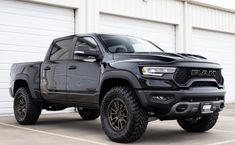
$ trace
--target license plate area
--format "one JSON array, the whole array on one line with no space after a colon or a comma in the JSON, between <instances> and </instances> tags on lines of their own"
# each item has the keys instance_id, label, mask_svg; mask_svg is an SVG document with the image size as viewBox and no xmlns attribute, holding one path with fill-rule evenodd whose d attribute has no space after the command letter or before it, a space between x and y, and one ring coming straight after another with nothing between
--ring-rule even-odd
<instances>
[{"instance_id":1,"label":"license plate area","mask_svg":"<svg viewBox=\"0 0 235 145\"><path fill-rule=\"evenodd\" d=\"M213 109L212 111L213 107L213 104L211 103L201 103L201 112L202 114L206 114L213 113Z\"/></svg>"}]
</instances>

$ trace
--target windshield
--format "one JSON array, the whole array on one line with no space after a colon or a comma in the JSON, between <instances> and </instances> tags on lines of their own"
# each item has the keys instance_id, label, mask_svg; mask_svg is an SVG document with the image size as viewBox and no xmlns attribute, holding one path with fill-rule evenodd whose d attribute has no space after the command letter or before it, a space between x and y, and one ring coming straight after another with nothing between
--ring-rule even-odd
<instances>
[{"instance_id":1,"label":"windshield","mask_svg":"<svg viewBox=\"0 0 235 145\"><path fill-rule=\"evenodd\" d=\"M148 41L138 38L129 36L117 35L106 35L102 34L104 35L100 35L102 40L104 41L105 45L109 52L114 53L128 53L145 52L163 52L161 49L152 43Z\"/></svg>"}]
</instances>

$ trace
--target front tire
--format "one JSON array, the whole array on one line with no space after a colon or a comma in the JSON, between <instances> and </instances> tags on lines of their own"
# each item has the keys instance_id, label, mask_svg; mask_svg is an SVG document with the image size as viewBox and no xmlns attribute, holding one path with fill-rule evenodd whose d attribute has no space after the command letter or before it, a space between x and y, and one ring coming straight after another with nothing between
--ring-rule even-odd
<instances>
[{"instance_id":1,"label":"front tire","mask_svg":"<svg viewBox=\"0 0 235 145\"><path fill-rule=\"evenodd\" d=\"M101 107L101 119L102 127L104 130L107 136L113 141L121 143L126 143L135 141L139 139L144 133L147 127L148 121L148 113L141 107L139 102L138 101L136 96L131 88L122 86L118 86L120 87L115 87L109 90L104 97Z\"/></svg>"},{"instance_id":2,"label":"front tire","mask_svg":"<svg viewBox=\"0 0 235 145\"><path fill-rule=\"evenodd\" d=\"M78 109L78 112L83 119L86 120L93 120L98 118L100 114L100 110L98 109L90 109L84 108L81 110Z\"/></svg>"},{"instance_id":3,"label":"front tire","mask_svg":"<svg viewBox=\"0 0 235 145\"><path fill-rule=\"evenodd\" d=\"M216 123L218 119L219 114L218 112L214 112L214 113L207 115L195 118L182 119L178 119L177 121L178 123L185 131L190 132L204 132L212 128Z\"/></svg>"},{"instance_id":4,"label":"front tire","mask_svg":"<svg viewBox=\"0 0 235 145\"><path fill-rule=\"evenodd\" d=\"M23 88L19 88L15 94L14 99L14 110L15 118L18 123L22 125L30 125L36 123L41 113L41 109L38 105L34 103L33 98L32 98L28 88L24 87Z\"/></svg>"}]
</instances>

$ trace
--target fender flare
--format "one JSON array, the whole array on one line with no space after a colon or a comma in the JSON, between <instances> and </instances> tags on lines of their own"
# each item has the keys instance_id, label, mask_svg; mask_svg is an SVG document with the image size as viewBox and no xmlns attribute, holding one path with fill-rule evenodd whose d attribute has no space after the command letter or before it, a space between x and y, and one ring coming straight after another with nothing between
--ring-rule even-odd
<instances>
[{"instance_id":1,"label":"fender flare","mask_svg":"<svg viewBox=\"0 0 235 145\"><path fill-rule=\"evenodd\" d=\"M102 75L100 85L100 89L101 89L103 82L108 79L124 79L130 82L130 83L134 89L138 89L142 88L136 76L130 72L128 71L116 70L118 71L113 70L115 71L108 71L106 72Z\"/></svg>"},{"instance_id":2,"label":"fender flare","mask_svg":"<svg viewBox=\"0 0 235 145\"><path fill-rule=\"evenodd\" d=\"M128 71L119 70L117 71L109 71L104 73L101 78L100 88L100 92L104 81L108 79L124 79L130 82L130 83L134 89L134 90L136 94L136 96L140 102L142 106L144 106L144 103L145 101L146 103L145 95L142 93L138 93L140 92L136 90L140 90L142 88L140 82L139 82L137 77L135 75ZM143 103L140 101L144 101Z\"/></svg>"},{"instance_id":3,"label":"fender flare","mask_svg":"<svg viewBox=\"0 0 235 145\"><path fill-rule=\"evenodd\" d=\"M30 81L30 77L26 74L25 74L19 73L21 74L17 74L15 78L14 83L13 89L14 91L15 83L17 80L22 80L26 81L29 89L32 96L32 98L37 99L38 99L38 97L35 92L33 85L34 84ZM13 98L15 94L13 91Z\"/></svg>"}]
</instances>

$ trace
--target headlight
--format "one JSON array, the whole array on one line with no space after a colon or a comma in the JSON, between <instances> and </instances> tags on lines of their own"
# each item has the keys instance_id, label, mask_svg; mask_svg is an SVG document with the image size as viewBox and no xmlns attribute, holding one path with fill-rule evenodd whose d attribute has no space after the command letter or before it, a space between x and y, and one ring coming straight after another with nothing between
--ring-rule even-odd
<instances>
[{"instance_id":1,"label":"headlight","mask_svg":"<svg viewBox=\"0 0 235 145\"><path fill-rule=\"evenodd\" d=\"M144 75L148 75L159 76L163 76L165 74L173 74L175 72L176 68L172 67L142 67L141 69L141 73Z\"/></svg>"}]
</instances>

